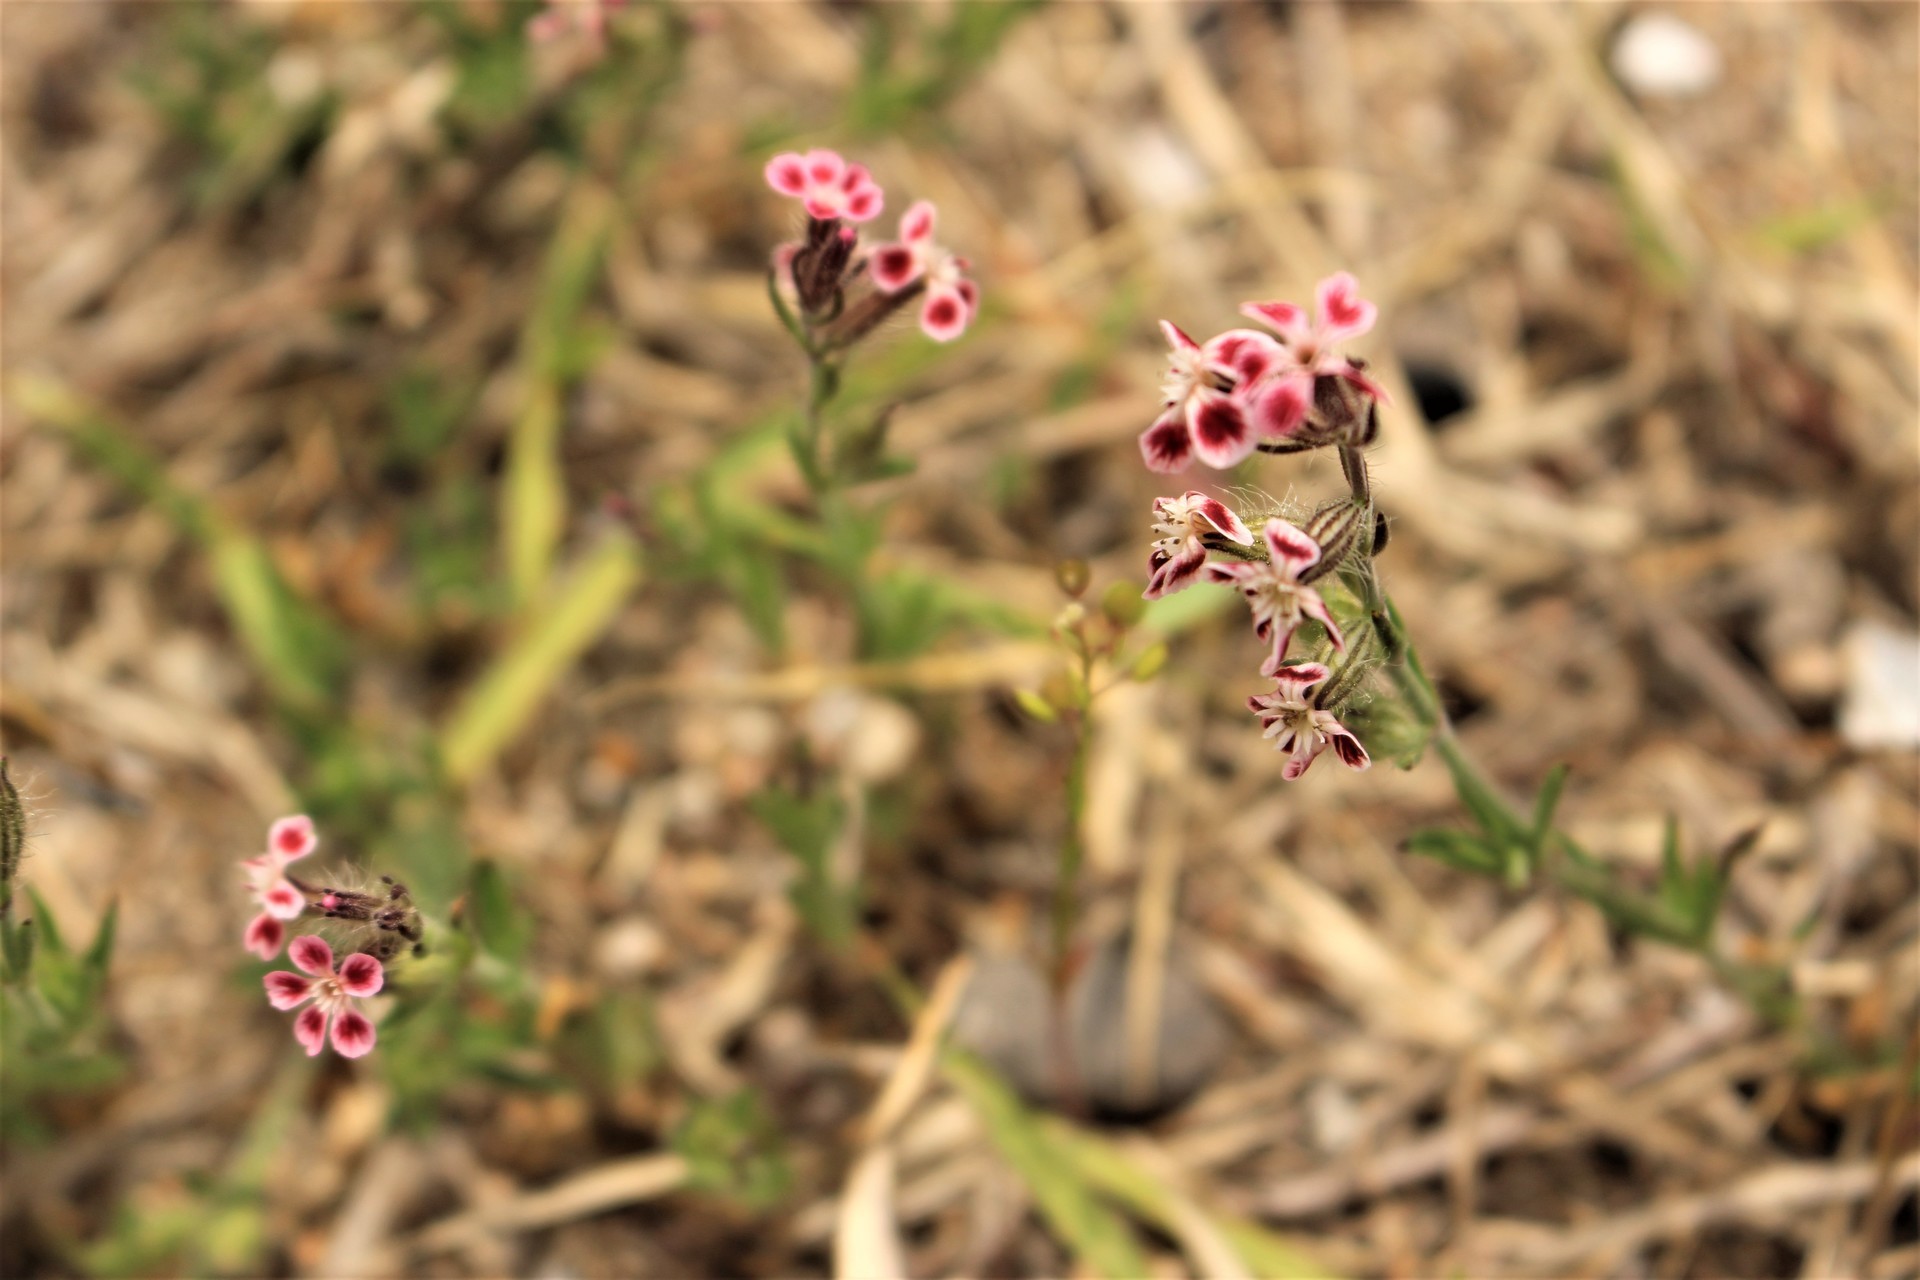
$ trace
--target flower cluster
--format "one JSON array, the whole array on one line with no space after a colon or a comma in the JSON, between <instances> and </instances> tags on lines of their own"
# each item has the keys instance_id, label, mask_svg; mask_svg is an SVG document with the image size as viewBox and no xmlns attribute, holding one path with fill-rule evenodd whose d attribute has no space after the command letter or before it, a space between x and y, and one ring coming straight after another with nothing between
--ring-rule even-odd
<instances>
[{"instance_id":1,"label":"flower cluster","mask_svg":"<svg viewBox=\"0 0 1920 1280\"><path fill-rule=\"evenodd\" d=\"M1317 585L1340 573L1368 583L1379 531L1359 451L1374 437L1382 391L1366 374L1364 361L1341 353L1337 344L1368 332L1377 310L1359 296L1354 277L1342 272L1319 283L1314 312L1280 301L1243 304L1242 312L1273 332L1234 328L1200 343L1168 321L1161 326L1171 350L1161 415L1139 439L1146 466L1157 472L1181 472L1195 459L1217 468L1233 467L1257 450L1282 453L1337 447L1352 493L1321 508L1300 527L1276 514L1264 520L1257 540L1240 515L1198 489L1154 501L1147 599L1156 599L1205 581L1240 590L1250 607L1255 635L1269 647L1259 673L1275 682L1273 691L1248 701L1276 748L1289 754L1282 778L1296 780L1329 746L1349 768L1366 769L1371 760L1358 738L1339 721L1338 711L1355 694L1365 669ZM1345 659L1339 668L1290 656L1299 630L1305 622L1317 623L1329 659Z\"/></svg>"},{"instance_id":2,"label":"flower cluster","mask_svg":"<svg viewBox=\"0 0 1920 1280\"><path fill-rule=\"evenodd\" d=\"M926 199L913 203L901 218L897 240L864 247L856 225L877 218L884 206L884 193L864 166L850 163L831 150L817 149L804 153L782 153L768 162L764 176L775 191L799 200L808 218L804 239L780 246L774 254L775 286L797 308L809 333L823 351L844 349L912 300L920 299L920 326L934 340L947 343L962 334L978 310L978 290L967 276L968 263L935 242L936 207ZM863 280L868 287L853 296Z\"/></svg>"},{"instance_id":3,"label":"flower cluster","mask_svg":"<svg viewBox=\"0 0 1920 1280\"><path fill-rule=\"evenodd\" d=\"M289 957L308 977L282 970L265 974L264 985L270 1004L283 1011L312 1001L295 1020L294 1035L312 1056L329 1040L342 1056L359 1057L374 1047L374 1025L350 1003L353 998L377 994L384 982L384 965L405 949L421 950L422 924L405 886L382 876L375 891L312 883L293 874L288 868L317 849L318 838L310 817L298 815L278 819L270 826L266 853L242 860L250 894L260 909L243 933L245 947L263 960L272 961L287 943L288 923L307 917L336 924L343 943L353 948L336 969L330 945L313 933L295 937L287 948Z\"/></svg>"},{"instance_id":4,"label":"flower cluster","mask_svg":"<svg viewBox=\"0 0 1920 1280\"><path fill-rule=\"evenodd\" d=\"M1385 395L1364 372L1365 362L1341 353L1334 344L1364 335L1375 322L1376 308L1359 297L1353 276L1341 272L1322 281L1316 291L1316 317L1287 302L1248 302L1241 312L1273 329L1277 337L1252 329L1233 329L1199 344L1173 324L1161 322L1171 349L1162 414L1139 438L1146 466L1162 474L1183 471L1195 458L1219 470L1233 467L1261 447L1283 453L1337 443L1364 444L1372 437L1373 404Z\"/></svg>"}]
</instances>

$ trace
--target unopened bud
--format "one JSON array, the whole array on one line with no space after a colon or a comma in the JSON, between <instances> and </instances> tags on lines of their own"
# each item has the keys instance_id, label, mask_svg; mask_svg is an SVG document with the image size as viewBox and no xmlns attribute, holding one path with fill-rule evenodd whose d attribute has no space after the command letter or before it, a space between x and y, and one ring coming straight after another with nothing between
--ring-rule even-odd
<instances>
[{"instance_id":1,"label":"unopened bud","mask_svg":"<svg viewBox=\"0 0 1920 1280\"><path fill-rule=\"evenodd\" d=\"M1166 643L1159 642L1145 650L1134 662L1128 672L1130 678L1137 682L1143 683L1155 678L1165 667L1169 659L1170 650Z\"/></svg>"},{"instance_id":2,"label":"unopened bud","mask_svg":"<svg viewBox=\"0 0 1920 1280\"><path fill-rule=\"evenodd\" d=\"M819 316L832 310L839 303L842 281L858 237L852 230L835 220L809 219L806 242L795 255L792 265L793 281L802 310L811 316Z\"/></svg>"},{"instance_id":3,"label":"unopened bud","mask_svg":"<svg viewBox=\"0 0 1920 1280\"><path fill-rule=\"evenodd\" d=\"M1090 584L1090 567L1084 559L1073 558L1061 561L1055 565L1055 578L1060 588L1067 596L1077 599L1084 594Z\"/></svg>"},{"instance_id":4,"label":"unopened bud","mask_svg":"<svg viewBox=\"0 0 1920 1280\"><path fill-rule=\"evenodd\" d=\"M1038 691L1025 689L1014 690L1014 700L1022 711L1037 722L1050 724L1058 721L1058 712L1055 706Z\"/></svg>"},{"instance_id":5,"label":"unopened bud","mask_svg":"<svg viewBox=\"0 0 1920 1280\"><path fill-rule=\"evenodd\" d=\"M17 790L7 773L7 759L0 756L0 905L10 904L25 844L25 821L24 808Z\"/></svg>"},{"instance_id":6,"label":"unopened bud","mask_svg":"<svg viewBox=\"0 0 1920 1280\"><path fill-rule=\"evenodd\" d=\"M1351 499L1341 499L1322 508L1305 523L1302 530L1321 547L1321 557L1317 562L1300 573L1300 582L1311 582L1338 569L1355 547L1372 516L1371 508L1359 505Z\"/></svg>"},{"instance_id":7,"label":"unopened bud","mask_svg":"<svg viewBox=\"0 0 1920 1280\"><path fill-rule=\"evenodd\" d=\"M1132 582L1115 582L1101 596L1101 611L1111 625L1118 631L1123 631L1137 624L1145 614L1146 602Z\"/></svg>"}]
</instances>

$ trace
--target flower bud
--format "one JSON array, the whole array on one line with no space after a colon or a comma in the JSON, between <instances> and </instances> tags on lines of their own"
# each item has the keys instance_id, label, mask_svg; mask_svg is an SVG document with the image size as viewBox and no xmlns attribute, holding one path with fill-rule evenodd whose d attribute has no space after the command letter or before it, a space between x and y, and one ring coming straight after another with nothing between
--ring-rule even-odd
<instances>
[{"instance_id":1,"label":"flower bud","mask_svg":"<svg viewBox=\"0 0 1920 1280\"><path fill-rule=\"evenodd\" d=\"M1090 583L1090 567L1084 559L1073 558L1061 561L1055 565L1055 577L1060 588L1067 596L1077 599L1085 593Z\"/></svg>"},{"instance_id":2,"label":"flower bud","mask_svg":"<svg viewBox=\"0 0 1920 1280\"><path fill-rule=\"evenodd\" d=\"M1038 691L1026 689L1017 689L1013 695L1016 703L1022 711L1037 722L1048 724L1058 722L1058 712L1054 705Z\"/></svg>"},{"instance_id":3,"label":"flower bud","mask_svg":"<svg viewBox=\"0 0 1920 1280\"><path fill-rule=\"evenodd\" d=\"M25 827L24 808L17 790L7 773L7 759L0 756L0 906L11 904L14 882L17 877L25 843Z\"/></svg>"},{"instance_id":4,"label":"flower bud","mask_svg":"<svg viewBox=\"0 0 1920 1280\"><path fill-rule=\"evenodd\" d=\"M1301 571L1300 582L1311 582L1336 570L1344 563L1360 539L1372 519L1372 508L1360 505L1349 498L1343 498L1320 509L1303 525L1303 530L1322 549L1319 561Z\"/></svg>"},{"instance_id":5,"label":"flower bud","mask_svg":"<svg viewBox=\"0 0 1920 1280\"><path fill-rule=\"evenodd\" d=\"M1101 596L1101 612L1116 631L1124 631L1138 623L1145 614L1146 601L1130 582L1115 582Z\"/></svg>"}]
</instances>

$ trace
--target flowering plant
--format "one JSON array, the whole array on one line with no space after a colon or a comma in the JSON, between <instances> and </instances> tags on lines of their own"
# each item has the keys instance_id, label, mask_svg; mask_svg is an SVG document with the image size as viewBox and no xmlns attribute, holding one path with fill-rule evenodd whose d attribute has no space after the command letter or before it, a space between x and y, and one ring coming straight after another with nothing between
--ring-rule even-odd
<instances>
[{"instance_id":1,"label":"flowering plant","mask_svg":"<svg viewBox=\"0 0 1920 1280\"><path fill-rule=\"evenodd\" d=\"M1195 461L1224 470L1257 453L1336 452L1349 490L1295 523L1278 512L1261 513L1259 540L1244 517L1197 488L1153 503L1146 597L1151 601L1201 582L1232 586L1246 596L1256 635L1269 649L1258 671L1273 687L1246 700L1268 739L1287 757L1280 778L1297 781L1326 750L1351 769L1364 771L1378 753L1410 768L1429 745L1441 757L1478 831L1424 830L1408 841L1409 850L1521 887L1541 876L1598 905L1622 927L1700 952L1763 1007L1779 1007L1780 974L1725 960L1712 949L1712 932L1734 861L1754 843L1750 832L1713 858L1685 863L1671 829L1658 883L1651 893L1635 889L1552 824L1566 770L1551 771L1527 815L1514 810L1466 754L1374 568L1388 531L1374 499L1364 451L1376 438L1385 390L1342 345L1370 332L1379 314L1350 274L1341 271L1318 282L1312 311L1287 301L1246 302L1240 311L1273 333L1234 328L1199 342L1168 321L1160 324L1170 348L1161 413L1138 439L1144 462L1155 473L1183 472Z\"/></svg>"}]
</instances>

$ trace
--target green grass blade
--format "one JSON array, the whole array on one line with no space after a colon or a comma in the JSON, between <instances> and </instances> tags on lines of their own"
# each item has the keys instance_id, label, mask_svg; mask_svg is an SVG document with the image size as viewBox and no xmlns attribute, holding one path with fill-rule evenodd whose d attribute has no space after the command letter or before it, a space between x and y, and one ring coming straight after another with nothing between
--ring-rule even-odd
<instances>
[{"instance_id":1,"label":"green grass blade","mask_svg":"<svg viewBox=\"0 0 1920 1280\"><path fill-rule=\"evenodd\" d=\"M951 1051L942 1058L943 1073L969 1101L1002 1155L1026 1183L1050 1227L1082 1262L1109 1280L1132 1280L1149 1274L1149 1268L1129 1225L1096 1195L1081 1172L1056 1146L1039 1121L992 1071L973 1057Z\"/></svg>"},{"instance_id":2,"label":"green grass blade","mask_svg":"<svg viewBox=\"0 0 1920 1280\"><path fill-rule=\"evenodd\" d=\"M446 775L456 783L468 780L523 728L540 702L576 659L594 642L617 613L641 578L641 558L638 543L624 534L613 537L590 554L542 611L527 620L523 630L469 691L442 731L441 750Z\"/></svg>"}]
</instances>

